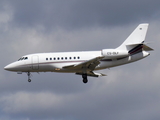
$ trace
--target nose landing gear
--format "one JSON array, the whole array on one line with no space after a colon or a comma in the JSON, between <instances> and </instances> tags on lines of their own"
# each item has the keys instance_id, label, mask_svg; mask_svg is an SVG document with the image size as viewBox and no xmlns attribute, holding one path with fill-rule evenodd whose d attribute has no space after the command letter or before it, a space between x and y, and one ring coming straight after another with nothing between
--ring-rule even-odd
<instances>
[{"instance_id":1,"label":"nose landing gear","mask_svg":"<svg viewBox=\"0 0 160 120\"><path fill-rule=\"evenodd\" d=\"M30 80L31 76L31 73L29 72L27 72L28 78L28 82L31 82L31 78Z\"/></svg>"}]
</instances>

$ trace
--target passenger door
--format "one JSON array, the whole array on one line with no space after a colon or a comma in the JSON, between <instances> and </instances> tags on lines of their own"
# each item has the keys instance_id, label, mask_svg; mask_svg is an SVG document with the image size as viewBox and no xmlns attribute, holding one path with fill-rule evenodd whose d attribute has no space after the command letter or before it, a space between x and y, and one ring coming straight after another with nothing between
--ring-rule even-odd
<instances>
[{"instance_id":1,"label":"passenger door","mask_svg":"<svg viewBox=\"0 0 160 120\"><path fill-rule=\"evenodd\" d=\"M39 58L36 54L35 56L32 56L32 69L34 70L38 70L39 68Z\"/></svg>"}]
</instances>

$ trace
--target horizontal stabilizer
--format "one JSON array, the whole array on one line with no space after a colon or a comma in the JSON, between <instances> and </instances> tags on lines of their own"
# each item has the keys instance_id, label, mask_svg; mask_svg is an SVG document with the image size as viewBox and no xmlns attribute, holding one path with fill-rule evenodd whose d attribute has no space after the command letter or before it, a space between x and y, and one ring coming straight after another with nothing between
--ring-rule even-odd
<instances>
[{"instance_id":1,"label":"horizontal stabilizer","mask_svg":"<svg viewBox=\"0 0 160 120\"><path fill-rule=\"evenodd\" d=\"M134 44L128 44L125 46L129 46L134 47L139 45L143 45L143 50L148 51L150 51L155 50L150 47L146 45L148 43L143 44L145 43L136 43Z\"/></svg>"},{"instance_id":2,"label":"horizontal stabilizer","mask_svg":"<svg viewBox=\"0 0 160 120\"><path fill-rule=\"evenodd\" d=\"M126 44L126 46L136 46L140 44L143 44L143 42L141 43L136 43Z\"/></svg>"},{"instance_id":3,"label":"horizontal stabilizer","mask_svg":"<svg viewBox=\"0 0 160 120\"><path fill-rule=\"evenodd\" d=\"M150 47L144 44L143 46L143 50L148 51L150 51L155 50Z\"/></svg>"}]
</instances>

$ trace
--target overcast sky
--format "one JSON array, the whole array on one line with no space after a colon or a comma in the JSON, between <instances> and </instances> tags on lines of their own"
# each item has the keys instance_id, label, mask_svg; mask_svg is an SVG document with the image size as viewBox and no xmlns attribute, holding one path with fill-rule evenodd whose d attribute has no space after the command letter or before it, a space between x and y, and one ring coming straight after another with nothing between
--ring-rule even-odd
<instances>
[{"instance_id":1,"label":"overcast sky","mask_svg":"<svg viewBox=\"0 0 160 120\"><path fill-rule=\"evenodd\" d=\"M1 69L0 74L0 120L160 120L160 115L160 58L159 54L160 48L160 22L160 1L158 0L120 0L63 0L0 0L0 49L1 61L0 65ZM44 52L98 50L106 48L117 48L140 23L148 23L150 24L147 36L146 37L146 42L150 42L149 46L155 49L150 56L140 61L130 64L100 71L100 72L108 75L105 77L95 78L89 77L89 82L83 85L81 76L78 76L74 74L52 73L32 73L32 82L28 84L26 72L19 76L17 73L5 71L3 68L8 64L17 60L22 56L27 54L34 53Z\"/></svg>"}]
</instances>

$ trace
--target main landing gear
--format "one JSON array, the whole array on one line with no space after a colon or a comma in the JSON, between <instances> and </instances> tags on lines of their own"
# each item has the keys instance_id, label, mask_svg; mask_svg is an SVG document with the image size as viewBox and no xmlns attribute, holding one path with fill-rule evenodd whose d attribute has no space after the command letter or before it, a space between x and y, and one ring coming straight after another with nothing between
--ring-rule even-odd
<instances>
[{"instance_id":1,"label":"main landing gear","mask_svg":"<svg viewBox=\"0 0 160 120\"><path fill-rule=\"evenodd\" d=\"M31 78L30 80L31 76L31 73L29 72L27 72L28 78L28 82L31 82Z\"/></svg>"},{"instance_id":2,"label":"main landing gear","mask_svg":"<svg viewBox=\"0 0 160 120\"><path fill-rule=\"evenodd\" d=\"M83 83L87 83L88 82L87 75L88 74L82 74L83 82Z\"/></svg>"}]
</instances>

